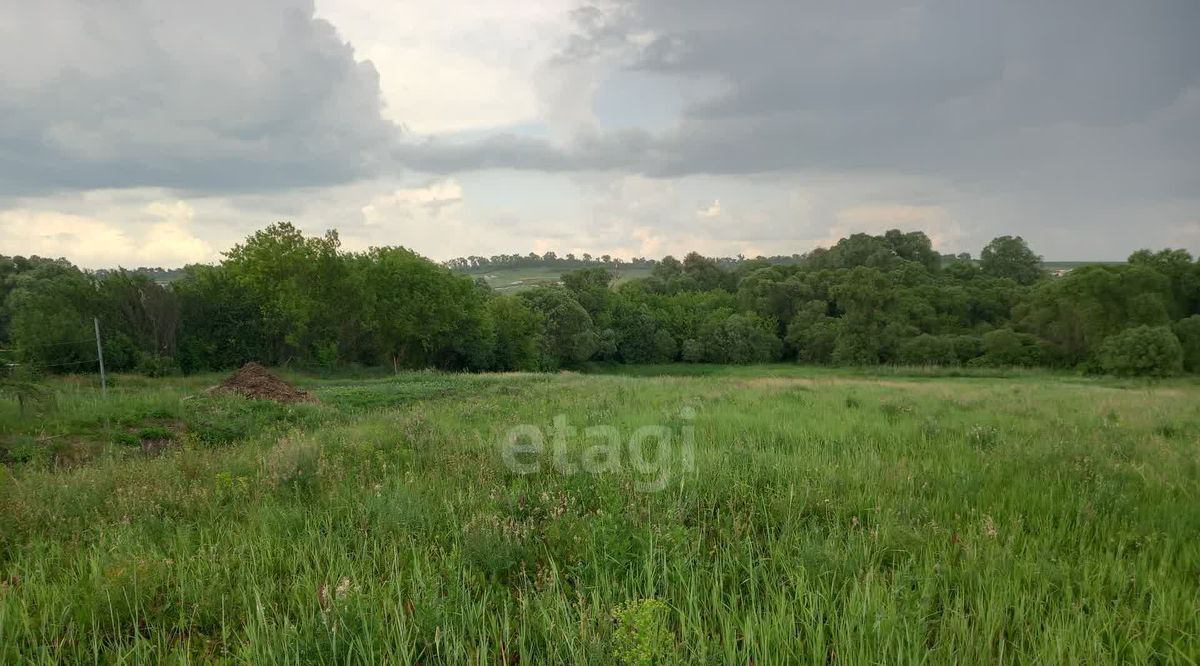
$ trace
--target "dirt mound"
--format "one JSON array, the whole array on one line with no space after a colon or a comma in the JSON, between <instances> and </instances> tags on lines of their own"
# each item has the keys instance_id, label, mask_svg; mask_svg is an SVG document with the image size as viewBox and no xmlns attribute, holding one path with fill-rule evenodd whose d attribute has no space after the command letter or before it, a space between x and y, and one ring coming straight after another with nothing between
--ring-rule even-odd
<instances>
[{"instance_id":1,"label":"dirt mound","mask_svg":"<svg viewBox=\"0 0 1200 666\"><path fill-rule=\"evenodd\" d=\"M268 400L284 403L318 403L317 398L310 393L294 386L271 373L263 366L255 362L248 362L222 383L210 389L211 393L237 394L251 399Z\"/></svg>"}]
</instances>

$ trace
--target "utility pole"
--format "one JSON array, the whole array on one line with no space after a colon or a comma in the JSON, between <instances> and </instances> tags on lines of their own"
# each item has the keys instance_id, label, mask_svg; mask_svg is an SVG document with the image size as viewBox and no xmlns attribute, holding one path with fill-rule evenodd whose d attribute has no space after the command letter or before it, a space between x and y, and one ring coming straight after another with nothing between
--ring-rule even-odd
<instances>
[{"instance_id":1,"label":"utility pole","mask_svg":"<svg viewBox=\"0 0 1200 666\"><path fill-rule=\"evenodd\" d=\"M103 356L98 318L94 317L93 319L99 365L102 388L102 396L106 397L107 393L105 372Z\"/></svg>"}]
</instances>

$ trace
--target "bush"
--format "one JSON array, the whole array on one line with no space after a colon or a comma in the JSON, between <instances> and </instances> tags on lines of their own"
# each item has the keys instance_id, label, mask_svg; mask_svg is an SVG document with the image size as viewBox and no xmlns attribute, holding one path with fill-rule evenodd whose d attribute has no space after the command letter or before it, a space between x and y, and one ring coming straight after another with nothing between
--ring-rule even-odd
<instances>
[{"instance_id":1,"label":"bush","mask_svg":"<svg viewBox=\"0 0 1200 666\"><path fill-rule=\"evenodd\" d=\"M147 354L141 354L136 369L136 373L151 377L162 377L176 375L180 372L179 367L174 358L166 356Z\"/></svg>"},{"instance_id":2,"label":"bush","mask_svg":"<svg viewBox=\"0 0 1200 666\"><path fill-rule=\"evenodd\" d=\"M1099 358L1101 366L1106 372L1123 376L1168 376L1180 373L1183 366L1183 348L1175 334L1167 326L1138 326L1109 337L1100 346Z\"/></svg>"},{"instance_id":3,"label":"bush","mask_svg":"<svg viewBox=\"0 0 1200 666\"><path fill-rule=\"evenodd\" d=\"M905 365L956 365L959 360L956 352L954 336L937 336L925 334L916 337L907 339L900 343L897 357L898 362Z\"/></svg>"},{"instance_id":4,"label":"bush","mask_svg":"<svg viewBox=\"0 0 1200 666\"><path fill-rule=\"evenodd\" d=\"M959 362L964 364L974 359L983 355L985 351L983 342L981 337L973 335L959 335L953 337L953 344L956 356Z\"/></svg>"},{"instance_id":5,"label":"bush","mask_svg":"<svg viewBox=\"0 0 1200 666\"><path fill-rule=\"evenodd\" d=\"M614 609L613 616L616 626L613 636L612 654L616 663L637 666L671 663L675 639L667 624L671 608L658 599L641 599L627 602Z\"/></svg>"},{"instance_id":6,"label":"bush","mask_svg":"<svg viewBox=\"0 0 1200 666\"><path fill-rule=\"evenodd\" d=\"M1174 325L1174 331L1182 347L1183 357L1183 368L1190 372L1200 372L1200 315L1194 315L1181 320Z\"/></svg>"},{"instance_id":7,"label":"bush","mask_svg":"<svg viewBox=\"0 0 1200 666\"><path fill-rule=\"evenodd\" d=\"M982 336L984 354L972 361L971 365L980 366L1036 366L1043 360L1043 353L1036 337L1027 334L1017 333L1010 329L1004 328L989 332Z\"/></svg>"},{"instance_id":8,"label":"bush","mask_svg":"<svg viewBox=\"0 0 1200 666\"><path fill-rule=\"evenodd\" d=\"M678 350L674 337L666 329L658 329L654 336L654 346L657 362L668 363L674 361Z\"/></svg>"}]
</instances>

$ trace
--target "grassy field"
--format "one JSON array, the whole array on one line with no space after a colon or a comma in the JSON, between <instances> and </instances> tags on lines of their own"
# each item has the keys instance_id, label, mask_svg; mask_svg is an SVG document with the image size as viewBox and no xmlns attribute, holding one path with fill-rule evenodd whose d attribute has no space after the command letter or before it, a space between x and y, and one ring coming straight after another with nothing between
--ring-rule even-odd
<instances>
[{"instance_id":1,"label":"grassy field","mask_svg":"<svg viewBox=\"0 0 1200 666\"><path fill-rule=\"evenodd\" d=\"M883 374L792 368L671 367L625 369L622 374L405 375L351 380L290 377L319 395L322 405L283 406L201 394L216 377L152 380L121 376L104 401L88 380L60 379L55 403L21 416L12 402L0 407L0 662L459 663L614 663L785 664L808 663L1195 663L1200 647L1200 386L1182 381L1148 384L1029 373L965 376L897 369Z\"/></svg>"},{"instance_id":2,"label":"grassy field","mask_svg":"<svg viewBox=\"0 0 1200 666\"><path fill-rule=\"evenodd\" d=\"M484 271L468 273L474 277L483 277L493 289L501 293L515 293L539 286L554 284L558 282L562 274L570 269L550 267L527 267L525 268L495 268ZM627 280L650 276L650 268L626 268L612 270L616 276L615 285Z\"/></svg>"}]
</instances>

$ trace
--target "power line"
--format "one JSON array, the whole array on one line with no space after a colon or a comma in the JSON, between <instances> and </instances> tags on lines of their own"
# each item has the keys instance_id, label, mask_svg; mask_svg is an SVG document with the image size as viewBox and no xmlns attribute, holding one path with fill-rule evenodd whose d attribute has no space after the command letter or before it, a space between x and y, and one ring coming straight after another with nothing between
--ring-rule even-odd
<instances>
[{"instance_id":1,"label":"power line","mask_svg":"<svg viewBox=\"0 0 1200 666\"><path fill-rule=\"evenodd\" d=\"M87 338L85 339L53 343L36 343L21 347L37 348L63 346L66 345L72 345L93 342L94 338ZM11 349L0 349L0 352L17 351L17 348Z\"/></svg>"},{"instance_id":2,"label":"power line","mask_svg":"<svg viewBox=\"0 0 1200 666\"><path fill-rule=\"evenodd\" d=\"M40 369L47 368L68 366L86 364L97 363L99 359L92 359L88 360L78 361L60 363L41 365L35 366Z\"/></svg>"}]
</instances>

